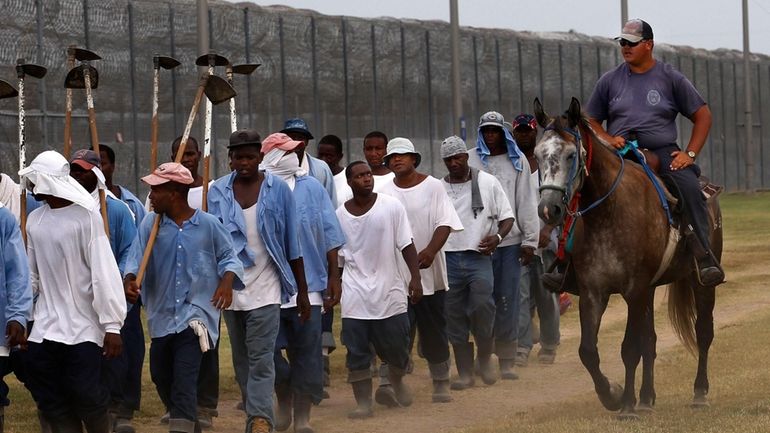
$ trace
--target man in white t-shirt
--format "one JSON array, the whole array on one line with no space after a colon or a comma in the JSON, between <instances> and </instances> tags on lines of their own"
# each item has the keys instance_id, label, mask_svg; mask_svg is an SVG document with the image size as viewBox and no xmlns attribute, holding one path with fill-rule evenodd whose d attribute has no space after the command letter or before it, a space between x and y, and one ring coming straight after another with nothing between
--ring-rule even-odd
<instances>
[{"instance_id":1,"label":"man in white t-shirt","mask_svg":"<svg viewBox=\"0 0 770 433\"><path fill-rule=\"evenodd\" d=\"M457 136L450 136L442 142L440 152L449 173L442 181L464 227L463 231L451 234L445 246L449 287L446 297L447 333L454 352L459 379L451 384L453 390L462 390L473 386L474 349L469 339L471 333L477 346L480 371L483 381L490 386L497 378L491 359L494 344L493 335L495 308L493 293L493 271L491 255L513 226L513 212L501 184L493 175L468 167L468 156L465 142Z\"/></svg>"},{"instance_id":2,"label":"man in white t-shirt","mask_svg":"<svg viewBox=\"0 0 770 433\"><path fill-rule=\"evenodd\" d=\"M340 250L340 257L343 267L341 309L342 321L342 339L347 349L346 364L349 371L348 380L353 388L357 408L348 415L352 418L364 418L372 416L372 380L370 366L372 359L371 344L379 357L389 364L389 377L397 404L401 406L410 406L414 397L403 381L409 359L410 324L407 307L409 295L412 303L418 303L422 295L421 276L419 270L418 255L412 240L412 235L405 210L398 200L383 194L373 193L372 171L365 162L356 161L345 169L354 197L338 208L336 213L347 241ZM408 282L403 268L408 268Z\"/></svg>"},{"instance_id":3,"label":"man in white t-shirt","mask_svg":"<svg viewBox=\"0 0 770 433\"><path fill-rule=\"evenodd\" d=\"M382 187L381 193L390 195L398 199L406 209L417 250L424 293L422 300L411 307L416 328L420 336L419 342L422 355L427 359L433 383L433 402L447 402L452 400L449 391L449 354L446 327L444 299L448 286L445 255L442 249L450 233L462 230L463 226L441 182L435 178L417 171L421 158L411 141L405 138L393 138L388 144L385 162L395 175L394 180Z\"/></svg>"},{"instance_id":4,"label":"man in white t-shirt","mask_svg":"<svg viewBox=\"0 0 770 433\"><path fill-rule=\"evenodd\" d=\"M383 185L390 183L395 176L391 170L384 164L384 157L386 153L388 138L383 132L375 130L366 134L363 141L363 150L366 161L369 165L372 172L374 184L374 192L379 192ZM352 197L352 192L345 179L345 185L337 190L338 202L340 205Z\"/></svg>"}]
</instances>

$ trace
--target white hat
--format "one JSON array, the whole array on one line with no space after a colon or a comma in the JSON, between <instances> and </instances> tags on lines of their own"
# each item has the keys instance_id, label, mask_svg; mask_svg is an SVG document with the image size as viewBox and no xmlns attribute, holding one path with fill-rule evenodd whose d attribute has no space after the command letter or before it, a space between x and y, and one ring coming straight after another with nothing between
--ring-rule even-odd
<instances>
[{"instance_id":1,"label":"white hat","mask_svg":"<svg viewBox=\"0 0 770 433\"><path fill-rule=\"evenodd\" d=\"M70 201L87 209L93 209L97 204L93 197L70 175L70 166L67 160L60 154L54 151L43 151L28 166L19 171L23 188L30 183L34 184L33 193L53 196Z\"/></svg>"},{"instance_id":2,"label":"white hat","mask_svg":"<svg viewBox=\"0 0 770 433\"><path fill-rule=\"evenodd\" d=\"M419 166L421 159L421 155L415 150L415 146L408 138L397 137L390 140L387 145L387 152L384 158L385 165L388 165L389 157L394 154L413 154L416 158L415 167Z\"/></svg>"},{"instance_id":3,"label":"white hat","mask_svg":"<svg viewBox=\"0 0 770 433\"><path fill-rule=\"evenodd\" d=\"M460 154L467 153L467 148L465 143L460 137L456 136L450 136L443 141L441 145L440 151L440 155L442 159L448 158Z\"/></svg>"}]
</instances>

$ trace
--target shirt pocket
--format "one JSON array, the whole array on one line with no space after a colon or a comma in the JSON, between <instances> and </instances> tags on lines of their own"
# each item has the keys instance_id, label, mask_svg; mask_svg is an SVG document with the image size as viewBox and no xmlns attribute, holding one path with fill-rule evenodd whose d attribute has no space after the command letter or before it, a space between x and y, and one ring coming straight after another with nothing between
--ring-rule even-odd
<instances>
[{"instance_id":1,"label":"shirt pocket","mask_svg":"<svg viewBox=\"0 0 770 433\"><path fill-rule=\"evenodd\" d=\"M217 263L216 256L209 251L199 250L194 253L191 270L193 278L217 278Z\"/></svg>"}]
</instances>

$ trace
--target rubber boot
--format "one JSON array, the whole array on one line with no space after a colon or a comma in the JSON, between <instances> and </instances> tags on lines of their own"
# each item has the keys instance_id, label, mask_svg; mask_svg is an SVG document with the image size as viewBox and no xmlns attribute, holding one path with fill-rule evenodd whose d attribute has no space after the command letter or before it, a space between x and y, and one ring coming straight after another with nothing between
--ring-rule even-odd
<instances>
[{"instance_id":1,"label":"rubber boot","mask_svg":"<svg viewBox=\"0 0 770 433\"><path fill-rule=\"evenodd\" d=\"M483 382L487 385L493 385L497 380L497 375L493 364L491 358L494 344L492 338L488 339L477 339L476 343L478 348L478 356L480 375Z\"/></svg>"},{"instance_id":2,"label":"rubber boot","mask_svg":"<svg viewBox=\"0 0 770 433\"><path fill-rule=\"evenodd\" d=\"M459 376L451 385L451 390L464 390L473 387L475 383L473 371L474 365L474 348L472 343L461 344L453 345L453 349L458 375Z\"/></svg>"},{"instance_id":3,"label":"rubber boot","mask_svg":"<svg viewBox=\"0 0 770 433\"><path fill-rule=\"evenodd\" d=\"M195 421L179 418L169 418L169 433L195 433L201 430L200 429Z\"/></svg>"},{"instance_id":4,"label":"rubber boot","mask_svg":"<svg viewBox=\"0 0 770 433\"><path fill-rule=\"evenodd\" d=\"M45 416L45 418L49 425L52 433L81 433L83 432L81 420L73 415L65 415L65 416L53 418Z\"/></svg>"},{"instance_id":5,"label":"rubber boot","mask_svg":"<svg viewBox=\"0 0 770 433\"><path fill-rule=\"evenodd\" d=\"M380 384L376 390L374 397L376 402L381 405L391 408L399 407L399 404L392 386L388 377L389 370L388 363L382 362L378 370L378 372L380 379Z\"/></svg>"},{"instance_id":6,"label":"rubber boot","mask_svg":"<svg viewBox=\"0 0 770 433\"><path fill-rule=\"evenodd\" d=\"M275 420L274 429L277 431L285 431L291 426L292 420L292 392L289 386L282 384L277 384L275 387L277 406L275 412Z\"/></svg>"},{"instance_id":7,"label":"rubber boot","mask_svg":"<svg viewBox=\"0 0 770 433\"><path fill-rule=\"evenodd\" d=\"M452 397L449 391L450 386L449 379L449 361L436 364L429 364L429 368L433 384L432 403L444 403L452 401Z\"/></svg>"},{"instance_id":8,"label":"rubber boot","mask_svg":"<svg viewBox=\"0 0 770 433\"><path fill-rule=\"evenodd\" d=\"M294 417L294 433L315 433L309 423L312 404L310 397L307 395L295 395L293 403Z\"/></svg>"},{"instance_id":9,"label":"rubber boot","mask_svg":"<svg viewBox=\"0 0 770 433\"><path fill-rule=\"evenodd\" d=\"M52 433L51 425L50 424L47 419L43 416L43 413L39 410L37 410L37 415L39 420L40 426L40 432L43 433Z\"/></svg>"},{"instance_id":10,"label":"rubber boot","mask_svg":"<svg viewBox=\"0 0 770 433\"><path fill-rule=\"evenodd\" d=\"M501 376L501 379L506 380L515 380L519 379L519 375L515 373L513 369L515 361L514 359L499 359L499 364Z\"/></svg>"},{"instance_id":11,"label":"rubber boot","mask_svg":"<svg viewBox=\"0 0 770 433\"><path fill-rule=\"evenodd\" d=\"M83 420L83 424L87 433L109 433L113 431L113 418L107 410L93 412L84 416Z\"/></svg>"},{"instance_id":12,"label":"rubber boot","mask_svg":"<svg viewBox=\"0 0 770 433\"><path fill-rule=\"evenodd\" d=\"M388 374L389 379L392 385L393 389L395 393L396 399L400 406L405 407L409 407L413 402L413 395L410 389L403 381L403 376L399 374L395 373L393 368L390 368Z\"/></svg>"},{"instance_id":13,"label":"rubber boot","mask_svg":"<svg viewBox=\"0 0 770 433\"><path fill-rule=\"evenodd\" d=\"M353 382L351 383L354 395L357 405L356 409L349 413L348 417L352 419L362 419L371 417L373 415L372 406L372 379L370 378L364 380Z\"/></svg>"}]
</instances>

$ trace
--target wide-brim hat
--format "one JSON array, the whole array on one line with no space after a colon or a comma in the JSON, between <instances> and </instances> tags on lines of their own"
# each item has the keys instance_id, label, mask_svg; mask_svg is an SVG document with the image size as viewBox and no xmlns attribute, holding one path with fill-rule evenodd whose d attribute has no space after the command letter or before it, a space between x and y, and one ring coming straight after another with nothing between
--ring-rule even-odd
<instances>
[{"instance_id":1,"label":"wide-brim hat","mask_svg":"<svg viewBox=\"0 0 770 433\"><path fill-rule=\"evenodd\" d=\"M415 164L415 168L418 167L421 161L421 154L417 152L413 143L408 138L397 137L390 140L387 145L387 152L384 158L384 163L388 166L390 157L395 154L414 154L416 159Z\"/></svg>"}]
</instances>

